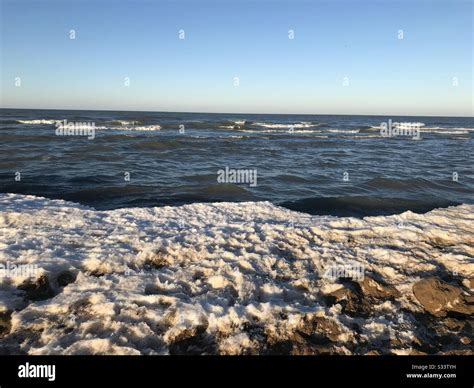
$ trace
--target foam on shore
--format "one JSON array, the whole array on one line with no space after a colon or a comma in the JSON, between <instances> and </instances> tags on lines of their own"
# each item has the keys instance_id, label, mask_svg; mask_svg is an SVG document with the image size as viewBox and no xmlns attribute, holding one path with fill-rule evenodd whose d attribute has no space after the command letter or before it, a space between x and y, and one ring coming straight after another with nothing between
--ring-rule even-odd
<instances>
[{"instance_id":1,"label":"foam on shore","mask_svg":"<svg viewBox=\"0 0 474 388\"><path fill-rule=\"evenodd\" d=\"M1 341L3 352L37 354L168 354L186 339L199 337L204 354L208 341L212 342L216 353L224 354L261 353L262 344L270 338L285 339L309 317L323 317L337 328L334 343L340 353L364 353L368 348L361 345L369 343L376 347L387 332L402 343L397 353L410 352L409 345L418 324L413 315L423 310L413 295L412 286L422 278L443 273L467 280L474 272L474 205L462 205L420 214L409 212L392 216L367 217L363 219L311 216L281 208L267 202L196 204L174 207L138 208L98 211L65 201L13 194L0 194L0 265L37 265L36 278L47 279L51 294L30 301L25 295L46 286L25 286L28 280L23 273L0 277L0 313L11 317L8 332ZM328 305L323 296L342 288L341 284L325 275L332 267L348 265L361 266L366 274L399 291L401 297L376 304L367 318L355 318L343 312L340 304ZM356 323L360 330L353 331Z\"/></svg>"}]
</instances>

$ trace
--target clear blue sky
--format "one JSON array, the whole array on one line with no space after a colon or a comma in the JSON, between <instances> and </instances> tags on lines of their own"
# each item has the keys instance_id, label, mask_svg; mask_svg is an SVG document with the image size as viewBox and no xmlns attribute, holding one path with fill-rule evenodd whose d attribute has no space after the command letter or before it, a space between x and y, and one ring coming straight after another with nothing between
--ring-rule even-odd
<instances>
[{"instance_id":1,"label":"clear blue sky","mask_svg":"<svg viewBox=\"0 0 474 388\"><path fill-rule=\"evenodd\" d=\"M449 0L349 1L247 1L239 0L163 1L1 0L1 107L34 108L272 113L389 114L472 116L473 92L473 1ZM68 39L71 28L76 31L76 40ZM185 30L185 40L178 39L179 29ZM294 40L287 39L290 28L294 30ZM15 87L15 77L21 77L21 87ZM130 87L124 87L124 77L130 77ZM234 77L239 77L240 86L234 87ZM398 39L398 30L403 30L403 39ZM458 86L453 86L453 76L458 78ZM344 77L348 77L349 85L344 87Z\"/></svg>"}]
</instances>

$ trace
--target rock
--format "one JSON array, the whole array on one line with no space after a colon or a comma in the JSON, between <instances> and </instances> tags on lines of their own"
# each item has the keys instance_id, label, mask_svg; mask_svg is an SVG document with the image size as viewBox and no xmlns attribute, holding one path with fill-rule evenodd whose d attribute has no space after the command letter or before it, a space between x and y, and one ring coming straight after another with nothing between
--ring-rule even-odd
<instances>
[{"instance_id":1,"label":"rock","mask_svg":"<svg viewBox=\"0 0 474 388\"><path fill-rule=\"evenodd\" d=\"M436 278L427 278L419 281L413 285L413 292L415 297L426 311L437 317L444 317L450 312L468 315L474 313L473 306L466 299L461 288L443 282Z\"/></svg>"},{"instance_id":2,"label":"rock","mask_svg":"<svg viewBox=\"0 0 474 388\"><path fill-rule=\"evenodd\" d=\"M7 310L7 311L0 312L0 338L2 338L10 332L11 324L11 316L12 312L11 310Z\"/></svg>"},{"instance_id":3,"label":"rock","mask_svg":"<svg viewBox=\"0 0 474 388\"><path fill-rule=\"evenodd\" d=\"M401 295L395 287L384 284L366 275L362 281L347 280L343 282L344 287L326 295L326 300L329 306L339 302L342 306L342 311L351 315L356 315L365 317L369 315L374 305L379 304L387 300L393 300Z\"/></svg>"},{"instance_id":4,"label":"rock","mask_svg":"<svg viewBox=\"0 0 474 388\"><path fill-rule=\"evenodd\" d=\"M357 315L365 317L369 315L371 310L371 306L368 301L363 299L362 295L358 292L348 287L344 287L331 293L326 296L326 301L329 306L336 304L340 304L342 307L342 311L350 315Z\"/></svg>"},{"instance_id":5,"label":"rock","mask_svg":"<svg viewBox=\"0 0 474 388\"><path fill-rule=\"evenodd\" d=\"M28 298L33 301L39 301L48 299L54 297L54 292L51 287L47 276L43 275L34 281L28 279L18 287L21 290L25 291Z\"/></svg>"},{"instance_id":6,"label":"rock","mask_svg":"<svg viewBox=\"0 0 474 388\"><path fill-rule=\"evenodd\" d=\"M362 293L366 297L377 299L383 299L396 298L400 296L400 292L396 288L392 286L386 285L376 281L372 277L365 276L363 281L357 283Z\"/></svg>"},{"instance_id":7,"label":"rock","mask_svg":"<svg viewBox=\"0 0 474 388\"><path fill-rule=\"evenodd\" d=\"M76 275L68 271L62 271L57 277L57 282L58 286L63 287L67 286L69 284L74 282L76 278Z\"/></svg>"},{"instance_id":8,"label":"rock","mask_svg":"<svg viewBox=\"0 0 474 388\"><path fill-rule=\"evenodd\" d=\"M294 332L287 340L283 340L268 344L266 351L262 354L275 355L320 355L343 354L342 350L330 344L317 344L308 339L307 336Z\"/></svg>"},{"instance_id":9,"label":"rock","mask_svg":"<svg viewBox=\"0 0 474 388\"><path fill-rule=\"evenodd\" d=\"M428 354L440 354L446 351L457 350L462 351L473 347L465 341L465 337L472 337L472 323L470 319L463 318L443 317L435 316L429 313L423 312L414 313L414 317L417 323L413 338L412 345L413 349Z\"/></svg>"},{"instance_id":10,"label":"rock","mask_svg":"<svg viewBox=\"0 0 474 388\"><path fill-rule=\"evenodd\" d=\"M168 346L170 355L208 355L217 354L217 350L215 340L212 336L206 334L206 326L198 326L185 329L179 335L178 334Z\"/></svg>"},{"instance_id":11,"label":"rock","mask_svg":"<svg viewBox=\"0 0 474 388\"><path fill-rule=\"evenodd\" d=\"M306 315L303 319L301 324L297 331L301 335L306 338L310 341L316 344L325 344L338 341L339 336L342 332L338 324L334 321L324 317L315 317L309 318Z\"/></svg>"},{"instance_id":12,"label":"rock","mask_svg":"<svg viewBox=\"0 0 474 388\"><path fill-rule=\"evenodd\" d=\"M363 355L372 356L377 356L383 354L376 350L371 350L369 351Z\"/></svg>"},{"instance_id":13,"label":"rock","mask_svg":"<svg viewBox=\"0 0 474 388\"><path fill-rule=\"evenodd\" d=\"M264 352L262 353L265 355L290 355L293 349L294 345L293 341L289 340L284 340L272 342L268 343Z\"/></svg>"},{"instance_id":14,"label":"rock","mask_svg":"<svg viewBox=\"0 0 474 388\"><path fill-rule=\"evenodd\" d=\"M474 293L474 278L468 278L463 280L463 285L471 291L473 291Z\"/></svg>"},{"instance_id":15,"label":"rock","mask_svg":"<svg viewBox=\"0 0 474 388\"><path fill-rule=\"evenodd\" d=\"M412 356L418 356L427 355L429 354L416 349L411 349L410 353L408 354Z\"/></svg>"},{"instance_id":16,"label":"rock","mask_svg":"<svg viewBox=\"0 0 474 388\"><path fill-rule=\"evenodd\" d=\"M260 353L266 355L316 355L345 354L343 344L338 344L339 340L339 336L342 332L337 322L326 317L316 316L312 314L303 317L300 322L295 331L288 333L277 333L267 331L261 339L253 337L261 342L266 342Z\"/></svg>"}]
</instances>

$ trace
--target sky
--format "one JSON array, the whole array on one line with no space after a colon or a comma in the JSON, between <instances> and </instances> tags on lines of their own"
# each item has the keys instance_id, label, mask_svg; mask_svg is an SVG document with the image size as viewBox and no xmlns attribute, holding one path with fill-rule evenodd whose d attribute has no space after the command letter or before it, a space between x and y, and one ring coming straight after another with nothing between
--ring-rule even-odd
<instances>
[{"instance_id":1,"label":"sky","mask_svg":"<svg viewBox=\"0 0 474 388\"><path fill-rule=\"evenodd\" d=\"M460 0L359 0L312 1L290 0L220 0L118 1L100 0L0 0L1 42L1 85L0 106L6 108L73 109L257 113L358 114L473 116L473 2Z\"/></svg>"}]
</instances>

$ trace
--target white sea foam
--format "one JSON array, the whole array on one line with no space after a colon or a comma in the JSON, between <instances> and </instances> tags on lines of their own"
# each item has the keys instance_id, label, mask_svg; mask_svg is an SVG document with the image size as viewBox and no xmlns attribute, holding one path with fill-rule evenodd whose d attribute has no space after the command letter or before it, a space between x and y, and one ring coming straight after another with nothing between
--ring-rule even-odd
<instances>
[{"instance_id":1,"label":"white sea foam","mask_svg":"<svg viewBox=\"0 0 474 388\"><path fill-rule=\"evenodd\" d=\"M450 128L430 127L426 127L421 129L420 128L420 132L427 133L449 134L467 134L471 131L474 131L474 128Z\"/></svg>"},{"instance_id":2,"label":"white sea foam","mask_svg":"<svg viewBox=\"0 0 474 388\"><path fill-rule=\"evenodd\" d=\"M427 124L420 122L398 122L390 120L389 121L390 125L394 127L400 127L401 129L410 128L421 128L425 126ZM377 126L371 126L371 128L377 129L381 129L387 126L387 123L384 122Z\"/></svg>"},{"instance_id":3,"label":"white sea foam","mask_svg":"<svg viewBox=\"0 0 474 388\"><path fill-rule=\"evenodd\" d=\"M474 128L466 127L443 127L435 126L431 127L427 126L423 123L412 123L413 125L417 125L419 126L418 130L421 132L428 133L451 134L467 134L470 132L474 131ZM372 130L373 129L379 130L382 129L381 126L371 126Z\"/></svg>"},{"instance_id":4,"label":"white sea foam","mask_svg":"<svg viewBox=\"0 0 474 388\"><path fill-rule=\"evenodd\" d=\"M313 130L301 129L297 129L290 131L288 127L285 129L276 129L256 130L249 130L251 129L240 130L240 132L254 133L258 134L265 133L275 133L279 134L296 133L308 133L306 134L313 133L322 133L326 131L322 130Z\"/></svg>"},{"instance_id":5,"label":"white sea foam","mask_svg":"<svg viewBox=\"0 0 474 388\"><path fill-rule=\"evenodd\" d=\"M114 123L119 123L121 125L135 125L136 121L126 120L114 120Z\"/></svg>"},{"instance_id":6,"label":"white sea foam","mask_svg":"<svg viewBox=\"0 0 474 388\"><path fill-rule=\"evenodd\" d=\"M314 124L310 122L301 122L293 124L272 123L256 122L257 123L252 123L252 125L257 126L268 128L284 128L288 129L291 128L306 128L315 127L319 125L320 124Z\"/></svg>"},{"instance_id":7,"label":"white sea foam","mask_svg":"<svg viewBox=\"0 0 474 388\"><path fill-rule=\"evenodd\" d=\"M442 131L452 130L465 131L474 131L474 128L468 127L424 127L420 129L423 131L433 131L437 130Z\"/></svg>"},{"instance_id":8,"label":"white sea foam","mask_svg":"<svg viewBox=\"0 0 474 388\"><path fill-rule=\"evenodd\" d=\"M125 131L157 131L161 130L162 127L159 125L133 125L131 126L127 125L115 126L108 125L104 126L100 126L95 128L98 129L108 130Z\"/></svg>"},{"instance_id":9,"label":"white sea foam","mask_svg":"<svg viewBox=\"0 0 474 388\"><path fill-rule=\"evenodd\" d=\"M56 124L56 122L59 122L63 120L59 120L41 119L33 119L31 120L17 120L19 123L33 125L37 125L41 124L43 125Z\"/></svg>"},{"instance_id":10,"label":"white sea foam","mask_svg":"<svg viewBox=\"0 0 474 388\"><path fill-rule=\"evenodd\" d=\"M10 278L0 278L0 311L13 310L10 334L2 340L3 346L17 346L16 350L33 354L168 354L171 344L193 333L203 331L217 339L218 351L223 354L237 354L251 351L259 345L244 327L257 323L267 334L280 335L293 331L307 314L323 315L340 329L340 340L353 341L353 319L341 312L341 306L325 307L318 295L341 287L325 275L330 267L349 265L363 268L366 273L374 273L401 292L401 297L393 302L386 301L374 307L375 314L358 322L361 334L366 341L375 341L386 327L399 336L411 336L417 329L417 323L409 320L400 325L401 310L419 310L412 293L413 282L439 268L466 278L474 274L474 204L434 210L424 215L408 212L393 216L370 217L363 219L310 216L278 207L266 202L196 204L174 207L121 209L110 211L98 211L64 201L12 194L0 194L0 263L35 264L50 280L57 296L26 305L17 286L26 280L20 273ZM64 270L78 275L74 281L61 289L56 280ZM444 242L442 251L435 248L440 241Z\"/></svg>"},{"instance_id":11,"label":"white sea foam","mask_svg":"<svg viewBox=\"0 0 474 388\"><path fill-rule=\"evenodd\" d=\"M156 131L161 130L161 126L159 125L142 125L138 126L127 126L121 127L119 128L123 130L138 131Z\"/></svg>"},{"instance_id":12,"label":"white sea foam","mask_svg":"<svg viewBox=\"0 0 474 388\"><path fill-rule=\"evenodd\" d=\"M328 132L335 133L343 133L341 134L348 133L359 133L360 130L358 129L351 130L339 129L329 129Z\"/></svg>"},{"instance_id":13,"label":"white sea foam","mask_svg":"<svg viewBox=\"0 0 474 388\"><path fill-rule=\"evenodd\" d=\"M137 125L132 121L120 120L116 120L117 123L120 123L120 125L96 125L94 129L103 130L111 130L134 131L156 131L161 130L161 126L156 124L154 125ZM64 121L62 120L36 119L30 120L18 120L19 123L33 125L52 125Z\"/></svg>"}]
</instances>

